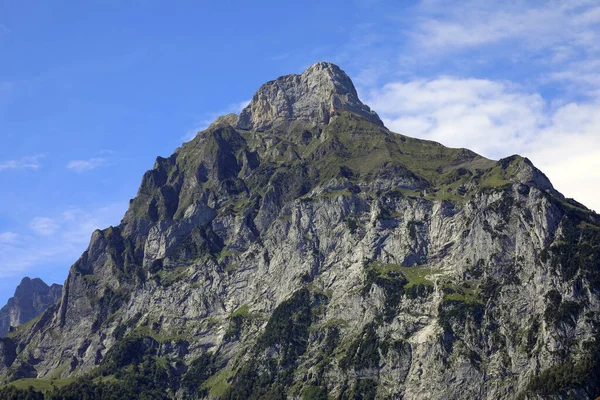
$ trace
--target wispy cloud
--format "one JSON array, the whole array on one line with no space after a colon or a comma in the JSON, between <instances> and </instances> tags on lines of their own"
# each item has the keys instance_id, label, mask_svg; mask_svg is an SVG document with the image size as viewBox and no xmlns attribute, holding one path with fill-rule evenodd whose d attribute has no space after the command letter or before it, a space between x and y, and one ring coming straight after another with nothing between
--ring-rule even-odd
<instances>
[{"instance_id":1,"label":"wispy cloud","mask_svg":"<svg viewBox=\"0 0 600 400\"><path fill-rule=\"evenodd\" d=\"M67 168L72 170L78 173L81 173L99 168L108 165L108 160L103 157L97 157L84 160L72 160L67 164Z\"/></svg>"},{"instance_id":2,"label":"wispy cloud","mask_svg":"<svg viewBox=\"0 0 600 400\"><path fill-rule=\"evenodd\" d=\"M34 217L30 223L31 229L36 233L43 236L48 236L54 234L59 228L58 222L51 218L45 217Z\"/></svg>"},{"instance_id":3,"label":"wispy cloud","mask_svg":"<svg viewBox=\"0 0 600 400\"><path fill-rule=\"evenodd\" d=\"M78 258L88 245L91 234L96 228L104 228L112 224L118 224L127 207L127 202L112 204L94 209L70 208L53 215L34 218L30 224L31 232L6 232L0 233L0 278L28 274L33 268L42 268L48 265L64 264L64 275L71 264Z\"/></svg>"},{"instance_id":4,"label":"wispy cloud","mask_svg":"<svg viewBox=\"0 0 600 400\"><path fill-rule=\"evenodd\" d=\"M546 2L519 1L515 2L495 2L480 0L471 0L458 3L445 0L427 0L421 2L420 21L412 35L423 48L431 48L437 51L447 51L497 43L508 40L518 40L513 48L515 50L520 46L525 46L530 49L548 48L566 44L570 47L592 45L598 49L597 34L593 26L600 20L600 7L591 2L556 1Z\"/></svg>"},{"instance_id":5,"label":"wispy cloud","mask_svg":"<svg viewBox=\"0 0 600 400\"><path fill-rule=\"evenodd\" d=\"M12 232L0 232L0 245L3 244L10 244L15 242L18 236L16 233Z\"/></svg>"},{"instance_id":6,"label":"wispy cloud","mask_svg":"<svg viewBox=\"0 0 600 400\"><path fill-rule=\"evenodd\" d=\"M570 86L574 90L589 96L596 96L600 97L600 57L597 59L583 60L570 62L567 67L551 73L548 75L549 81L556 81Z\"/></svg>"},{"instance_id":7,"label":"wispy cloud","mask_svg":"<svg viewBox=\"0 0 600 400\"><path fill-rule=\"evenodd\" d=\"M6 170L17 170L22 169L37 170L42 166L41 161L44 157L43 155L36 155L32 156L27 156L17 159L9 160L0 162L0 172Z\"/></svg>"},{"instance_id":8,"label":"wispy cloud","mask_svg":"<svg viewBox=\"0 0 600 400\"><path fill-rule=\"evenodd\" d=\"M506 2L483 0L469 0L458 2L447 0L421 0L411 5L404 4L389 8L388 16L375 25L363 24L356 25L345 45L341 46L336 58L344 65L354 66L358 86L367 87L401 77L431 76L440 72L483 77L493 69L510 67L504 72L541 84L548 82L555 72L572 71L575 66L570 63L600 60L600 7L597 1L562 0L543 2L528 0ZM493 71L495 77L499 71Z\"/></svg>"}]
</instances>

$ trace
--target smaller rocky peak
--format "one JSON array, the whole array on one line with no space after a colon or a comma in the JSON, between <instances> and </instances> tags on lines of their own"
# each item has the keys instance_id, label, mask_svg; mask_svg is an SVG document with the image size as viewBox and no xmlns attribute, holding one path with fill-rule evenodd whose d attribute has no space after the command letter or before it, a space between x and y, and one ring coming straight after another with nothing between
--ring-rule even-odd
<instances>
[{"instance_id":1,"label":"smaller rocky peak","mask_svg":"<svg viewBox=\"0 0 600 400\"><path fill-rule=\"evenodd\" d=\"M251 102L242 111L237 122L237 127L241 129L263 131L279 124L292 121L302 121L312 125L327 125L336 112L344 110L352 112L378 125L384 126L377 114L359 100L357 92L352 81L346 73L335 64L324 62L319 62L310 66L301 74L286 75L266 83L260 87L253 97Z\"/></svg>"},{"instance_id":2,"label":"smaller rocky peak","mask_svg":"<svg viewBox=\"0 0 600 400\"><path fill-rule=\"evenodd\" d=\"M525 185L532 186L551 194L564 201L564 196L554 188L548 177L533 164L528 158L517 155L513 155L499 160L498 162L502 167L503 170L510 170L510 178Z\"/></svg>"},{"instance_id":3,"label":"smaller rocky peak","mask_svg":"<svg viewBox=\"0 0 600 400\"><path fill-rule=\"evenodd\" d=\"M14 292L14 296L9 299L6 305L0 309L0 337L4 336L9 330L11 326L15 327L25 323L36 317L53 304L62 296L62 285L56 284L49 286L40 278L33 278L25 277L17 287Z\"/></svg>"},{"instance_id":4,"label":"smaller rocky peak","mask_svg":"<svg viewBox=\"0 0 600 400\"><path fill-rule=\"evenodd\" d=\"M26 276L17 287L14 294L15 297L25 297L30 296L33 294L45 294L49 291L49 286L45 282L39 278L32 279Z\"/></svg>"}]
</instances>

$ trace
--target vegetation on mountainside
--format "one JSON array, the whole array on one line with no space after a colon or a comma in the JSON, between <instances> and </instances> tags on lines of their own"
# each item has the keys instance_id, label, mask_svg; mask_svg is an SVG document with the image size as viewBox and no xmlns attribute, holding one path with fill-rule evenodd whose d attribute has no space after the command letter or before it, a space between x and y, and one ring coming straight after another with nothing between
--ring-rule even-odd
<instances>
[{"instance_id":1,"label":"vegetation on mountainside","mask_svg":"<svg viewBox=\"0 0 600 400\"><path fill-rule=\"evenodd\" d=\"M263 333L259 338L253 352L253 358L236 373L228 390L225 395L225 399L254 399L275 397L283 395L284 388L291 384L296 361L306 350L308 344L309 330L313 320L313 308L326 300L325 296L312 294L306 289L301 289L293 294L291 298L281 303L273 312ZM267 357L265 354L272 351L276 352L277 358Z\"/></svg>"},{"instance_id":2,"label":"vegetation on mountainside","mask_svg":"<svg viewBox=\"0 0 600 400\"><path fill-rule=\"evenodd\" d=\"M343 110L326 127L308 129L298 126L274 136L269 132L237 131L228 126L220 125L209 128L181 147L170 158L158 158L154 169L145 174L138 195L129 208L135 218L154 220L182 218L187 208L198 200L206 201L208 191L216 191L221 195L215 198L216 208L222 211L231 201L247 204L232 211L238 215L258 204L243 199L260 198L267 196L267 187L288 189L281 194L283 202L302 196L313 188L325 185L333 179L346 179L353 183L367 182L380 177L400 179L404 182L399 189L406 195L422 195L424 190L428 199L463 199L467 190L463 186L470 181L480 181L485 186L494 185L501 181L509 183L510 171L496 171L495 163L464 149L451 149L437 143L416 139L393 133ZM184 181L193 177L200 183L196 188L182 186Z\"/></svg>"}]
</instances>

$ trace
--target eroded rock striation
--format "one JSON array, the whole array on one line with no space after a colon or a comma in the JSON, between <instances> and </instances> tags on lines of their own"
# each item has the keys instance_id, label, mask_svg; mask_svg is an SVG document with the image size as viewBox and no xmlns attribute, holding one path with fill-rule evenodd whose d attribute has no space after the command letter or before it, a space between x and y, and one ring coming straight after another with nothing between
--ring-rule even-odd
<instances>
[{"instance_id":1,"label":"eroded rock striation","mask_svg":"<svg viewBox=\"0 0 600 400\"><path fill-rule=\"evenodd\" d=\"M94 232L89 247L71 269L59 305L46 311L34 325L13 332L0 345L0 374L5 381L27 377L50 378L111 376L111 382L144 382L144 389L158 384L167 398L416 399L590 398L599 395L600 344L600 217L575 201L565 199L530 161L517 155L494 162L465 149L456 149L390 132L370 109L359 101L350 78L334 64L317 63L302 74L283 77L262 86L241 115L222 118L145 173L139 189L120 225Z\"/></svg>"}]
</instances>

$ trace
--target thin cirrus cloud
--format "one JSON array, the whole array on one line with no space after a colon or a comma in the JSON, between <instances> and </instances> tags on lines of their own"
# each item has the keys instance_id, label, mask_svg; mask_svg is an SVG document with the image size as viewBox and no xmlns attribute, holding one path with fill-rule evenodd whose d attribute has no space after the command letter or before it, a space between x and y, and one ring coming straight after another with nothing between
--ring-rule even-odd
<instances>
[{"instance_id":1,"label":"thin cirrus cloud","mask_svg":"<svg viewBox=\"0 0 600 400\"><path fill-rule=\"evenodd\" d=\"M97 157L84 160L72 160L67 164L67 168L76 172L81 173L89 171L108 165L108 160L103 157Z\"/></svg>"},{"instance_id":2,"label":"thin cirrus cloud","mask_svg":"<svg viewBox=\"0 0 600 400\"><path fill-rule=\"evenodd\" d=\"M38 170L42 166L41 161L44 157L43 155L35 155L31 156L27 156L16 159L8 160L0 162L0 171L15 170Z\"/></svg>"},{"instance_id":3,"label":"thin cirrus cloud","mask_svg":"<svg viewBox=\"0 0 600 400\"><path fill-rule=\"evenodd\" d=\"M45 236L49 236L54 234L59 228L59 223L53 219L48 217L36 217L32 219L30 224L30 228L39 235Z\"/></svg>"},{"instance_id":4,"label":"thin cirrus cloud","mask_svg":"<svg viewBox=\"0 0 600 400\"><path fill-rule=\"evenodd\" d=\"M17 233L11 232L0 232L0 248L3 244L7 244L14 243L18 237Z\"/></svg>"},{"instance_id":5,"label":"thin cirrus cloud","mask_svg":"<svg viewBox=\"0 0 600 400\"><path fill-rule=\"evenodd\" d=\"M30 232L0 232L0 278L19 276L26 272L33 273L32 268L38 267L45 268L49 265L63 264L65 277L69 266L79 257L89 243L91 233L96 229L118 223L126 208L127 204L115 203L92 210L79 208L70 208L54 215L33 218L29 224Z\"/></svg>"},{"instance_id":6,"label":"thin cirrus cloud","mask_svg":"<svg viewBox=\"0 0 600 400\"><path fill-rule=\"evenodd\" d=\"M539 49L572 50L582 47L586 52L597 48L595 26L600 20L600 8L595 1L579 0L544 2L521 1L512 3L475 0L449 4L447 0L429 0L421 2L421 19L412 35L421 47L433 49L437 51L448 51L498 43L514 39L521 45L529 49ZM443 6L444 13L439 12Z\"/></svg>"}]
</instances>

